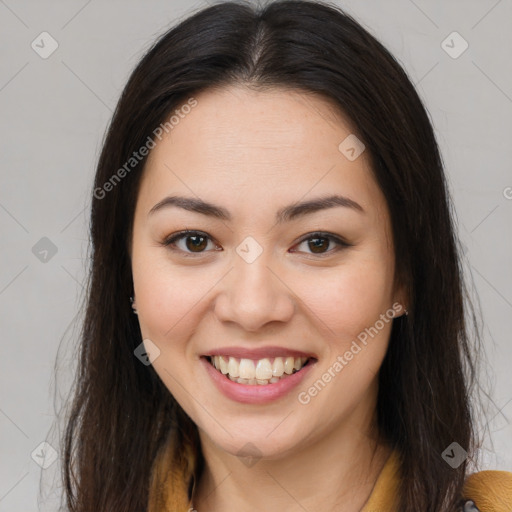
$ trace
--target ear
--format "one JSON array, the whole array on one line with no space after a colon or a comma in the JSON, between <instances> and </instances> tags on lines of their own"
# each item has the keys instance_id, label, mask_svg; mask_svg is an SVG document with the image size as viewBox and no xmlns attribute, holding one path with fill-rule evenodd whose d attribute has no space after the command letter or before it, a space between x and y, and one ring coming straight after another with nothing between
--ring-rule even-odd
<instances>
[{"instance_id":1,"label":"ear","mask_svg":"<svg viewBox=\"0 0 512 512\"><path fill-rule=\"evenodd\" d=\"M131 306L135 314L137 314L137 312L135 300L135 295L134 295L130 297Z\"/></svg>"}]
</instances>

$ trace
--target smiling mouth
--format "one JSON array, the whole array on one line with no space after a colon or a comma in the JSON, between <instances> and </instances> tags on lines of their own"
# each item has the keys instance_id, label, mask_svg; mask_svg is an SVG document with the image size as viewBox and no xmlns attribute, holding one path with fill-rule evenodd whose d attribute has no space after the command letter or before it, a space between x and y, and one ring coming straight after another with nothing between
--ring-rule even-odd
<instances>
[{"instance_id":1,"label":"smiling mouth","mask_svg":"<svg viewBox=\"0 0 512 512\"><path fill-rule=\"evenodd\" d=\"M291 375L300 371L307 365L312 363L316 360L311 357L279 357L265 358L256 360L236 357L214 355L216 356L205 356L211 365L220 373L224 375L232 381L240 384L253 385L264 385L273 384L285 379Z\"/></svg>"}]
</instances>

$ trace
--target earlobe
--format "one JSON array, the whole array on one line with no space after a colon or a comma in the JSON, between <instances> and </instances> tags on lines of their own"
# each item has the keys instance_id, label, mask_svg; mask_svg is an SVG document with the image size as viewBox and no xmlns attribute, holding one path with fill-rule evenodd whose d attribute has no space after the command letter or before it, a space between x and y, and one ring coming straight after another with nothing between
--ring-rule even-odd
<instances>
[{"instance_id":1,"label":"earlobe","mask_svg":"<svg viewBox=\"0 0 512 512\"><path fill-rule=\"evenodd\" d=\"M409 313L407 307L400 302L396 300L393 304L392 308L394 312L394 318L398 318L402 316L407 316Z\"/></svg>"},{"instance_id":2,"label":"earlobe","mask_svg":"<svg viewBox=\"0 0 512 512\"><path fill-rule=\"evenodd\" d=\"M137 314L137 308L136 310L135 300L133 296L131 296L130 299L130 301L132 305L132 307L134 314Z\"/></svg>"},{"instance_id":3,"label":"earlobe","mask_svg":"<svg viewBox=\"0 0 512 512\"><path fill-rule=\"evenodd\" d=\"M395 300L393 304L393 309L395 312L395 318L402 316L407 316L409 313L407 305L409 302L406 297L405 289L403 285L401 285L398 290L395 294Z\"/></svg>"}]
</instances>

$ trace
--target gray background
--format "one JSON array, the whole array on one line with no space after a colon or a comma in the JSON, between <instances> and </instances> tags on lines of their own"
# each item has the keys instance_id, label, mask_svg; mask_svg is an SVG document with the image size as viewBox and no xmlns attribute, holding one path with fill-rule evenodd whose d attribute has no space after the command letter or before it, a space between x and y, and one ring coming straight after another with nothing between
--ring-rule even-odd
<instances>
[{"instance_id":1,"label":"gray background","mask_svg":"<svg viewBox=\"0 0 512 512\"><path fill-rule=\"evenodd\" d=\"M84 279L87 271L88 213L93 175L105 128L128 74L153 40L169 26L207 3L178 1L32 1L0 0L0 130L1 152L0 225L1 229L0 312L2 332L2 356L0 360L0 512L55 510L50 498L38 506L40 478L46 487L58 476L58 462L43 470L34 460L52 460L49 447L32 454L45 439L57 450L54 428L54 394L57 387L57 405L70 385L75 361L73 319L79 322ZM467 259L465 270L480 300L484 322L484 337L489 363L488 378L496 405L481 426L486 429L486 448L483 452L483 468L512 469L512 384L510 331L512 327L512 245L511 241L512 207L512 72L510 62L512 47L512 0L432 1L421 0L361 1L337 2L377 36L406 68L431 114L443 155ZM45 60L30 45L44 30L50 33L60 46ZM58 250L45 256L32 248L46 236ZM461 50L461 40L446 37L456 30L470 45L457 59L447 54ZM54 365L59 347L59 364L55 382Z\"/></svg>"}]
</instances>

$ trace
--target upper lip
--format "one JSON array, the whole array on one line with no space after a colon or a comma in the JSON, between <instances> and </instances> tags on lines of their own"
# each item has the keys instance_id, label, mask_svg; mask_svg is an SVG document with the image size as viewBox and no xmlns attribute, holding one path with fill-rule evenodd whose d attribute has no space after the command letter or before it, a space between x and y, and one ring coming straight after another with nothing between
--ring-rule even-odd
<instances>
[{"instance_id":1,"label":"upper lip","mask_svg":"<svg viewBox=\"0 0 512 512\"><path fill-rule=\"evenodd\" d=\"M202 355L207 356L231 356L237 358L251 359L256 360L268 357L269 358L282 356L291 357L298 357L317 358L314 354L282 347L274 346L261 347L250 349L242 347L231 347L222 347L214 349Z\"/></svg>"}]
</instances>

